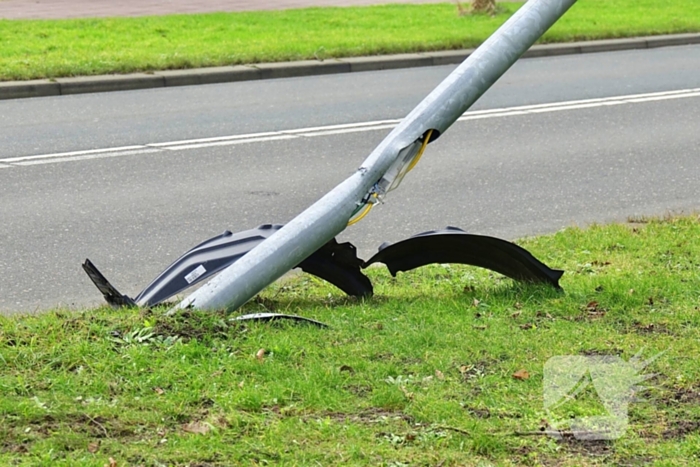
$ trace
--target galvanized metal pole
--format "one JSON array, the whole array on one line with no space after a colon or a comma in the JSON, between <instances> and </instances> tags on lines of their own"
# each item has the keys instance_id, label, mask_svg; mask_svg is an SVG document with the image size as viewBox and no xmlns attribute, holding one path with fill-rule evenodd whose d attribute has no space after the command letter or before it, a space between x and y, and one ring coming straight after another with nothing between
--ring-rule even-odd
<instances>
[{"instance_id":1,"label":"galvanized metal pole","mask_svg":"<svg viewBox=\"0 0 700 467\"><path fill-rule=\"evenodd\" d=\"M279 278L345 229L351 216L377 183L402 154L403 150L415 145L427 131L433 130L431 140L435 139L453 123L553 24L574 4L576 0L530 0L520 9L436 88L389 134L352 175L322 198L205 285L182 301L176 308L224 309L235 310L264 288Z\"/></svg>"}]
</instances>

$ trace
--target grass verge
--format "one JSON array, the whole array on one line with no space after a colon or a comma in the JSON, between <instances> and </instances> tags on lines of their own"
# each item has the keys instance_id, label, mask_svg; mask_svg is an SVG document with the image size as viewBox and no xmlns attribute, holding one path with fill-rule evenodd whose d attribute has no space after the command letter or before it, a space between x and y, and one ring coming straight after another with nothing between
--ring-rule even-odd
<instances>
[{"instance_id":1,"label":"grass verge","mask_svg":"<svg viewBox=\"0 0 700 467\"><path fill-rule=\"evenodd\" d=\"M162 310L92 310L81 313L58 311L32 316L0 317L0 465L94 466L115 465L221 466L246 464L333 465L546 465L569 466L618 465L696 465L700 456L699 288L700 219L691 217L567 230L520 242L550 266L565 269L562 293L545 286L521 285L490 272L465 266L436 265L391 277L382 269L370 270L377 294L363 303L346 299L334 288L308 276L269 289L242 312L270 310L295 313L330 323L330 329L280 323L235 325L222 314L185 311L169 318ZM543 410L543 368L549 358L560 355L613 355L627 361L641 350L643 358L666 352L644 371L655 374L641 400L630 405L628 431L617 441L556 440L540 432L554 421L605 413L591 387L549 414Z\"/></svg>"},{"instance_id":2,"label":"grass verge","mask_svg":"<svg viewBox=\"0 0 700 467\"><path fill-rule=\"evenodd\" d=\"M31 21L19 20L0 20L0 80L17 80L256 63L306 59L325 59L355 56L468 48L478 45L512 14L521 3L501 3L500 13L493 17L486 15L459 16L455 4L419 5L390 5L348 8L316 8L281 11L162 16L158 17ZM543 37L543 42L558 42L700 31L700 3L696 0L676 0L669 2L654 0L588 0L579 2Z\"/></svg>"}]
</instances>

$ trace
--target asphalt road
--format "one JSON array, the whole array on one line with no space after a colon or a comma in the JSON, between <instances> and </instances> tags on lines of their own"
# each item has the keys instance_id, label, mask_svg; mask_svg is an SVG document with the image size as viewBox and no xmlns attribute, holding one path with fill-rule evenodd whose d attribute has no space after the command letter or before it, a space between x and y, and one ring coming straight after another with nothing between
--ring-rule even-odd
<instances>
[{"instance_id":1,"label":"asphalt road","mask_svg":"<svg viewBox=\"0 0 700 467\"><path fill-rule=\"evenodd\" d=\"M80 269L80 262L88 256L121 291L133 295L181 253L197 243L224 230L242 230L265 222L286 222L353 171L387 132L393 120L402 117L453 68L452 66L101 94L90 94L0 102L0 311L37 311L58 306L77 307L100 303L100 295ZM474 233L494 235L509 239L556 230L566 226L625 219L629 217L700 209L700 45L670 48L521 60L474 106L473 110L519 108L470 114L429 147L421 163L390 196L361 223L346 230L340 239L353 241L366 259L383 240L395 241L425 230L455 225ZM385 121L357 128L346 124ZM245 137L206 140L234 135Z\"/></svg>"}]
</instances>

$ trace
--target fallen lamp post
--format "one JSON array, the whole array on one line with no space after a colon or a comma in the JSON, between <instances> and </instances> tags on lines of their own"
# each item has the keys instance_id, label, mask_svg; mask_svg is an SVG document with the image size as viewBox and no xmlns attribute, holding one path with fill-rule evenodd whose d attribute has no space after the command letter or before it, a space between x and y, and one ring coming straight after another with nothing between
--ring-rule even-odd
<instances>
[{"instance_id":1,"label":"fallen lamp post","mask_svg":"<svg viewBox=\"0 0 700 467\"><path fill-rule=\"evenodd\" d=\"M392 274L432 263L463 263L488 268L518 280L548 283L556 287L563 271L550 269L519 246L496 238L472 235L455 228L423 233L383 248L367 262L357 258L354 246L348 243L338 244L334 238L348 226L364 218L376 203L382 202L388 193L398 187L405 175L417 164L428 144L438 138L548 29L574 4L576 0L530 0L464 61L391 131L352 175L284 226L269 224L235 234L228 232L203 242L179 258L133 299L118 292L88 259L82 266L108 302L114 306L134 305L147 306L158 304L187 288L214 276L211 280L183 300L174 309L235 310L291 269L298 267L332 283L351 295L367 296L372 294L372 284L360 270L376 262L386 263ZM274 319L268 313L259 319Z\"/></svg>"}]
</instances>

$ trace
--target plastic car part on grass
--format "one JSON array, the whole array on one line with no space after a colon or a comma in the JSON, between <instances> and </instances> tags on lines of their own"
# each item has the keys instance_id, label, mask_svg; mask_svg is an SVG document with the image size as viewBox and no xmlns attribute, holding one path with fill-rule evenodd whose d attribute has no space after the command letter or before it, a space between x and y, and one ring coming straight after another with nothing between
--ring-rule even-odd
<instances>
[{"instance_id":1,"label":"plastic car part on grass","mask_svg":"<svg viewBox=\"0 0 700 467\"><path fill-rule=\"evenodd\" d=\"M487 268L519 281L548 283L559 289L558 280L564 272L552 269L539 261L526 250L512 243L492 237L469 234L458 228L450 227L443 230L425 232L399 242L380 246L379 252L366 262L358 258L354 245L347 243L339 244L334 238L297 266L303 271L328 281L349 295L359 297L370 297L374 292L369 278L362 273L361 269L375 263L384 263L394 277L400 271L405 271L434 263L461 263ZM200 243L175 261L133 299L119 292L100 272L87 258L82 267L112 307L133 306L154 306L219 272L239 259L265 239L281 228L281 225L265 224L256 228L233 234L229 231ZM255 319L272 319L272 314L266 317Z\"/></svg>"},{"instance_id":2,"label":"plastic car part on grass","mask_svg":"<svg viewBox=\"0 0 700 467\"><path fill-rule=\"evenodd\" d=\"M558 281L564 272L550 268L538 260L524 248L507 241L492 237L469 234L458 228L448 227L444 230L424 232L394 244L383 244L377 253L364 264L363 269L374 263L385 263L393 277L400 271L406 271L434 263L456 263L467 264L492 270L519 281L548 283L560 289Z\"/></svg>"},{"instance_id":3,"label":"plastic car part on grass","mask_svg":"<svg viewBox=\"0 0 700 467\"><path fill-rule=\"evenodd\" d=\"M82 266L84 270L95 285L103 295L108 304L113 307L137 306L137 303L131 298L126 295L120 293L100 272L89 259L86 259Z\"/></svg>"},{"instance_id":4,"label":"plastic car part on grass","mask_svg":"<svg viewBox=\"0 0 700 467\"><path fill-rule=\"evenodd\" d=\"M83 268L109 304L115 307L128 306L154 306L206 279L232 264L282 227L274 224L265 224L256 228L233 234L229 231L205 241L188 251L169 266L140 293L133 299L119 292L100 272L90 260L86 259ZM372 283L361 271L362 260L357 258L355 247L349 243L340 244L334 238L297 266L304 271L332 283L349 295L361 297L373 295Z\"/></svg>"},{"instance_id":5,"label":"plastic car part on grass","mask_svg":"<svg viewBox=\"0 0 700 467\"><path fill-rule=\"evenodd\" d=\"M260 321L267 322L282 319L290 320L298 322L311 324L323 328L328 328L329 326L321 322L311 319L302 317L297 315L293 315L273 313L252 313L231 318L231 321L243 322L248 321Z\"/></svg>"}]
</instances>

